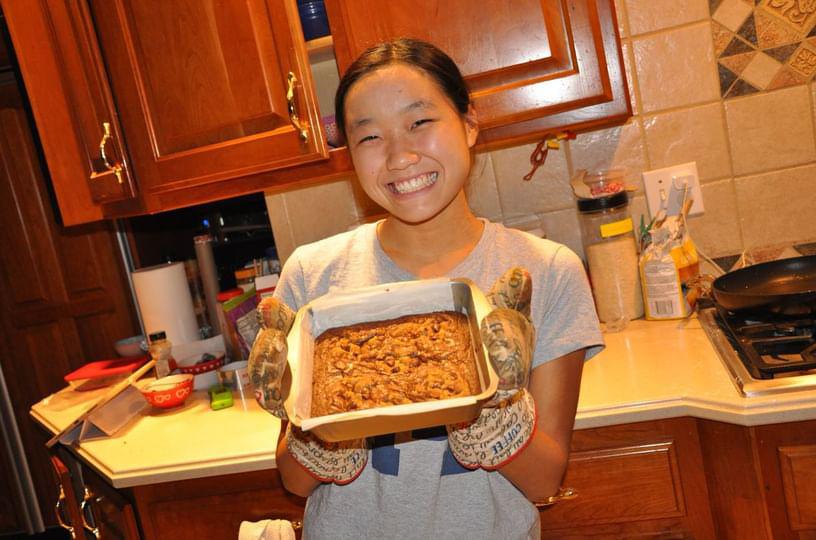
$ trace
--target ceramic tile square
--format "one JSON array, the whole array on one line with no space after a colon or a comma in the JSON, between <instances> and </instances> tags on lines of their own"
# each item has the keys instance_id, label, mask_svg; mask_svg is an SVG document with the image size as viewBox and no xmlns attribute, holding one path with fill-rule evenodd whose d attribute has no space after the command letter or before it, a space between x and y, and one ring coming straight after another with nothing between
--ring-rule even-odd
<instances>
[{"instance_id":1,"label":"ceramic tile square","mask_svg":"<svg viewBox=\"0 0 816 540\"><path fill-rule=\"evenodd\" d=\"M549 212L542 214L540 218L547 238L567 246L582 258L584 258L580 228L577 210L575 207L566 209Z\"/></svg>"},{"instance_id":2,"label":"ceramic tile square","mask_svg":"<svg viewBox=\"0 0 816 540\"><path fill-rule=\"evenodd\" d=\"M266 205L278 257L282 265L286 261L296 247L292 231L289 222L289 218L284 199L283 193L269 193L265 195Z\"/></svg>"},{"instance_id":3,"label":"ceramic tile square","mask_svg":"<svg viewBox=\"0 0 816 540\"><path fill-rule=\"evenodd\" d=\"M717 8L714 12L712 18L730 30L735 32L740 28L747 18L752 12L752 7L741 0L722 0Z\"/></svg>"},{"instance_id":4,"label":"ceramic tile square","mask_svg":"<svg viewBox=\"0 0 816 540\"><path fill-rule=\"evenodd\" d=\"M765 89L775 77L782 67L782 64L768 55L762 52L758 52L748 63L740 74L741 78L753 86L759 89Z\"/></svg>"},{"instance_id":5,"label":"ceramic tile square","mask_svg":"<svg viewBox=\"0 0 816 540\"><path fill-rule=\"evenodd\" d=\"M605 169L622 168L626 170L626 177L628 182L641 188L642 182L639 176L646 167L646 157L645 148L638 117L633 117L625 125L617 127L580 134L575 140L569 142L569 148L574 169L585 169L589 171L597 171Z\"/></svg>"},{"instance_id":6,"label":"ceramic tile square","mask_svg":"<svg viewBox=\"0 0 816 540\"><path fill-rule=\"evenodd\" d=\"M540 166L530 181L526 181L522 178L531 171L530 156L536 144L531 144L493 151L491 157L504 220L512 220L532 214L540 214L548 211L567 208L575 203L570 185L566 157L563 149L549 152L544 165Z\"/></svg>"},{"instance_id":7,"label":"ceramic tile square","mask_svg":"<svg viewBox=\"0 0 816 540\"><path fill-rule=\"evenodd\" d=\"M805 241L816 239L816 219L813 219L814 181L816 174L816 165L810 164L806 166L778 171L771 173L735 179L737 202L741 218L740 223L746 248Z\"/></svg>"},{"instance_id":8,"label":"ceramic tile square","mask_svg":"<svg viewBox=\"0 0 816 540\"><path fill-rule=\"evenodd\" d=\"M688 222L690 235L700 250L710 257L715 257L742 252L742 240L736 196L733 181L730 179L704 184L701 187L706 210L702 215L690 217Z\"/></svg>"},{"instance_id":9,"label":"ceramic tile square","mask_svg":"<svg viewBox=\"0 0 816 540\"><path fill-rule=\"evenodd\" d=\"M633 67L634 63L632 53L632 45L630 40L624 40L621 45L625 71L630 98L630 103L632 108L633 114L637 114L640 110L640 104L637 97L638 91L634 78L634 71Z\"/></svg>"},{"instance_id":10,"label":"ceramic tile square","mask_svg":"<svg viewBox=\"0 0 816 540\"><path fill-rule=\"evenodd\" d=\"M651 32L698 21L708 18L709 14L707 0L626 0L626 8L628 13L630 34L634 36L642 33Z\"/></svg>"},{"instance_id":11,"label":"ceramic tile square","mask_svg":"<svg viewBox=\"0 0 816 540\"><path fill-rule=\"evenodd\" d=\"M643 122L650 166L654 169L691 161L696 161L701 181L731 176L728 142L721 103L712 104L644 117Z\"/></svg>"},{"instance_id":12,"label":"ceramic tile square","mask_svg":"<svg viewBox=\"0 0 816 540\"><path fill-rule=\"evenodd\" d=\"M816 159L814 136L809 91L806 86L796 86L725 102L726 118L735 175L742 175L797 165Z\"/></svg>"},{"instance_id":13,"label":"ceramic tile square","mask_svg":"<svg viewBox=\"0 0 816 540\"><path fill-rule=\"evenodd\" d=\"M293 238L296 246L315 241L347 230L359 221L355 205L351 184L349 180L342 180L334 182L307 187L286 192L283 194Z\"/></svg>"},{"instance_id":14,"label":"ceramic tile square","mask_svg":"<svg viewBox=\"0 0 816 540\"><path fill-rule=\"evenodd\" d=\"M641 106L645 112L653 112L674 107L685 106L718 99L720 95L716 73L710 22L705 22L633 39L636 74L640 90Z\"/></svg>"},{"instance_id":15,"label":"ceramic tile square","mask_svg":"<svg viewBox=\"0 0 816 540\"><path fill-rule=\"evenodd\" d=\"M502 212L498 189L494 173L494 169L490 153L480 153L475 156L471 174L465 186L465 190L469 206L477 216L484 217L494 221L502 221Z\"/></svg>"}]
</instances>

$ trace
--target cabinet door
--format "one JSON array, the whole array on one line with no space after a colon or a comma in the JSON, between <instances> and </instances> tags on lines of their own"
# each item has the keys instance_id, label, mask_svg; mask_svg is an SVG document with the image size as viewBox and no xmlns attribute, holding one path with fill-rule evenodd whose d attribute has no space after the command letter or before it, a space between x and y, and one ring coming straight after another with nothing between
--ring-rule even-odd
<instances>
[{"instance_id":1,"label":"cabinet door","mask_svg":"<svg viewBox=\"0 0 816 540\"><path fill-rule=\"evenodd\" d=\"M301 522L305 500L285 492L276 469L269 469L260 471L134 487L131 491L135 502L145 540L196 540L206 538L237 538L241 521L259 521L265 519L286 519L295 522Z\"/></svg>"},{"instance_id":2,"label":"cabinet door","mask_svg":"<svg viewBox=\"0 0 816 540\"><path fill-rule=\"evenodd\" d=\"M563 129L580 130L625 120L631 113L612 0L486 0L475 3L470 0L396 0L378 3L374 10L368 0L326 0L339 69L342 73L363 50L380 41L398 36L409 36L430 41L448 53L460 67L469 85L482 130L479 143L484 146L513 143Z\"/></svg>"},{"instance_id":3,"label":"cabinet door","mask_svg":"<svg viewBox=\"0 0 816 540\"><path fill-rule=\"evenodd\" d=\"M3 7L46 158L55 194L60 206L63 222L70 225L98 220L104 217L103 204L134 200L136 187L122 141L118 122L87 7L84 3L65 0L5 0Z\"/></svg>"},{"instance_id":4,"label":"cabinet door","mask_svg":"<svg viewBox=\"0 0 816 540\"><path fill-rule=\"evenodd\" d=\"M759 459L773 538L778 539L808 539L816 537L816 454L816 421L810 421L754 427L756 434L756 449Z\"/></svg>"},{"instance_id":5,"label":"cabinet door","mask_svg":"<svg viewBox=\"0 0 816 540\"><path fill-rule=\"evenodd\" d=\"M96 538L111 539L138 540L140 537L133 507L128 500L87 467L83 467L82 472L83 488L83 499L81 505L86 532L90 531Z\"/></svg>"},{"instance_id":6,"label":"cabinet door","mask_svg":"<svg viewBox=\"0 0 816 540\"><path fill-rule=\"evenodd\" d=\"M709 498L694 419L683 418L576 431L574 435L572 452L563 485L577 489L577 498L560 502L541 512L542 538L715 538L714 525L708 502Z\"/></svg>"},{"instance_id":7,"label":"cabinet door","mask_svg":"<svg viewBox=\"0 0 816 540\"><path fill-rule=\"evenodd\" d=\"M295 0L248 0L244 2L226 2L215 0L89 0L133 164L149 207L157 211L158 199L150 195L207 184L210 188L209 201L239 194L224 180L327 158L328 151L319 126L320 120Z\"/></svg>"}]
</instances>

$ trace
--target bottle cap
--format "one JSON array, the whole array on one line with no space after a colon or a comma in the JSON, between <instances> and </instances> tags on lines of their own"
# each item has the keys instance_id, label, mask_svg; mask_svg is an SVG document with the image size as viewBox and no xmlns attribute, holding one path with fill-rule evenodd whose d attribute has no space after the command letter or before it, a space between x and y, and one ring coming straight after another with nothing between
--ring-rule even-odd
<instances>
[{"instance_id":1,"label":"bottle cap","mask_svg":"<svg viewBox=\"0 0 816 540\"><path fill-rule=\"evenodd\" d=\"M166 332L164 331L157 331L159 332L152 333L148 335L149 342L152 342L166 339Z\"/></svg>"},{"instance_id":2,"label":"bottle cap","mask_svg":"<svg viewBox=\"0 0 816 540\"><path fill-rule=\"evenodd\" d=\"M628 204L628 195L626 191L621 191L608 196L589 199L578 199L577 204L578 210L581 212L592 212L607 209L617 208Z\"/></svg>"}]
</instances>

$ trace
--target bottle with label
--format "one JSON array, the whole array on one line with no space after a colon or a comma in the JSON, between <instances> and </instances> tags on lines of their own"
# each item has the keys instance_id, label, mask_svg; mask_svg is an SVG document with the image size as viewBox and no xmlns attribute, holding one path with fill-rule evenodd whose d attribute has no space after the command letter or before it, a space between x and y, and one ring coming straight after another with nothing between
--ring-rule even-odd
<instances>
[{"instance_id":1,"label":"bottle with label","mask_svg":"<svg viewBox=\"0 0 816 540\"><path fill-rule=\"evenodd\" d=\"M156 360L155 369L155 375L157 379L167 376L170 372L170 363L172 351L172 343L168 340L164 331L149 334L149 351L151 358Z\"/></svg>"}]
</instances>

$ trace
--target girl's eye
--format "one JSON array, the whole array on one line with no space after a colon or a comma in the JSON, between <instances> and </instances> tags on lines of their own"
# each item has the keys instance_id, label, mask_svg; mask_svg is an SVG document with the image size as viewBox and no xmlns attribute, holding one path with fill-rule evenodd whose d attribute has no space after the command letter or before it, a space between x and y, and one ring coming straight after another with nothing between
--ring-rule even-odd
<instances>
[{"instance_id":1,"label":"girl's eye","mask_svg":"<svg viewBox=\"0 0 816 540\"><path fill-rule=\"evenodd\" d=\"M358 142L358 144L362 144L371 141L376 140L377 136L373 135L369 135L361 138Z\"/></svg>"},{"instance_id":2,"label":"girl's eye","mask_svg":"<svg viewBox=\"0 0 816 540\"><path fill-rule=\"evenodd\" d=\"M411 128L413 129L418 127L426 123L432 122L433 120L429 118L424 118L426 119L421 119L416 121L411 124Z\"/></svg>"}]
</instances>

